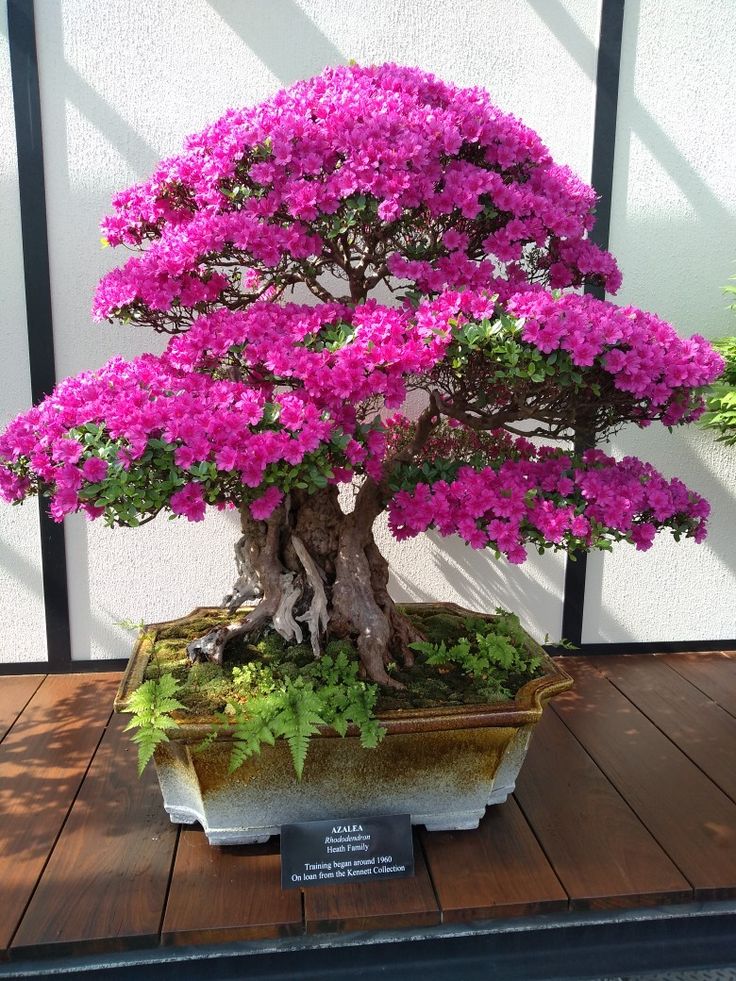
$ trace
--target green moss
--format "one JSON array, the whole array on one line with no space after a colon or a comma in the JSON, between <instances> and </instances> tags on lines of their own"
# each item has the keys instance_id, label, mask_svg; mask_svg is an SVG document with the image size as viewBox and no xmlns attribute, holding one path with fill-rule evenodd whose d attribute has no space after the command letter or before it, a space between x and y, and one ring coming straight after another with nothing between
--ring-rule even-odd
<instances>
[{"instance_id":1,"label":"green moss","mask_svg":"<svg viewBox=\"0 0 736 981\"><path fill-rule=\"evenodd\" d=\"M311 648L308 644L290 645L273 631L268 631L255 642L239 637L228 645L224 667L211 664L190 665L185 649L191 639L201 636L214 627L242 618L242 613L229 614L225 611L213 611L158 629L145 678L156 678L163 672L172 674L182 686L177 696L186 708L188 718L205 720L224 709L228 702L241 701L247 688L254 696L263 691L264 679L294 680L315 664ZM415 666L408 670L396 665L391 670L392 676L406 685L404 690L380 689L376 709L378 713L394 710L438 707L444 705L459 705L501 700L517 690L534 675L534 671L508 676L500 688L496 681L475 679L455 664L431 664L423 653L417 653ZM428 605L418 609L409 607L404 610L431 643L451 646L480 627L488 630L488 620L467 617L440 607ZM336 659L342 651L357 661L357 652L349 640L328 640L325 653ZM246 685L234 670L249 665L256 669L252 685ZM530 648L528 654L530 658L535 654Z\"/></svg>"},{"instance_id":2,"label":"green moss","mask_svg":"<svg viewBox=\"0 0 736 981\"><path fill-rule=\"evenodd\" d=\"M435 643L445 642L449 644L455 644L467 631L465 618L453 613L421 613L411 614L411 618L420 629L427 635L428 639Z\"/></svg>"}]
</instances>

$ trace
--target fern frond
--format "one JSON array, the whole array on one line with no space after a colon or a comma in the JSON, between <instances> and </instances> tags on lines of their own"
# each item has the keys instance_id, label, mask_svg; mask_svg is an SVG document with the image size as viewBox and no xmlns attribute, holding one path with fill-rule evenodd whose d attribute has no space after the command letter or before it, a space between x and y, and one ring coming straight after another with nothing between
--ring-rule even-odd
<instances>
[{"instance_id":1,"label":"fern frond","mask_svg":"<svg viewBox=\"0 0 736 981\"><path fill-rule=\"evenodd\" d=\"M194 747L193 752L199 754L205 751L216 741L218 734L218 729L214 726L211 731Z\"/></svg>"},{"instance_id":2,"label":"fern frond","mask_svg":"<svg viewBox=\"0 0 736 981\"><path fill-rule=\"evenodd\" d=\"M371 749L376 747L382 740L386 734L386 729L382 726L375 719L364 722L360 728L360 739L361 747L365 749Z\"/></svg>"},{"instance_id":3,"label":"fern frond","mask_svg":"<svg viewBox=\"0 0 736 981\"><path fill-rule=\"evenodd\" d=\"M138 745L138 757L137 764L139 777L142 775L143 771L153 756L157 746L164 742L168 742L169 738L165 731L159 729L147 728L142 728L132 736L132 741Z\"/></svg>"},{"instance_id":4,"label":"fern frond","mask_svg":"<svg viewBox=\"0 0 736 981\"><path fill-rule=\"evenodd\" d=\"M138 770L139 776L152 757L156 748L160 743L168 741L166 730L175 729L179 726L170 713L185 707L174 697L179 689L179 683L173 676L165 674L157 678L146 681L131 694L125 711L133 715L123 731L138 730L132 738L138 747Z\"/></svg>"},{"instance_id":5,"label":"fern frond","mask_svg":"<svg viewBox=\"0 0 736 981\"><path fill-rule=\"evenodd\" d=\"M229 762L229 772L233 772L241 766L247 759L261 751L261 746L265 743L273 745L275 741L275 736L268 719L262 715L256 714L250 717L246 717L241 707L233 731L233 745Z\"/></svg>"},{"instance_id":6,"label":"fern frond","mask_svg":"<svg viewBox=\"0 0 736 981\"><path fill-rule=\"evenodd\" d=\"M311 735L317 731L317 726L325 723L320 714L322 702L312 687L304 683L303 679L299 679L295 682L288 684L283 694L281 709L272 721L272 730L276 735L283 736L289 744L297 778L301 779Z\"/></svg>"}]
</instances>

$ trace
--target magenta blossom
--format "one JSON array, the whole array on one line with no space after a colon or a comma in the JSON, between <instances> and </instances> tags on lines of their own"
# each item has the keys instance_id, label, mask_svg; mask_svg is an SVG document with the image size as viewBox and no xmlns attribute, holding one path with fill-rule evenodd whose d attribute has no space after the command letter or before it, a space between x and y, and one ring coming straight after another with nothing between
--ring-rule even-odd
<instances>
[{"instance_id":1,"label":"magenta blossom","mask_svg":"<svg viewBox=\"0 0 736 981\"><path fill-rule=\"evenodd\" d=\"M238 508L245 526L279 526L278 547L323 521L342 528L362 519L368 525L341 547L336 530L315 542L326 590L343 589L365 560L364 580L379 583L371 529L376 514L388 509L391 530L400 540L431 529L522 562L528 548L605 548L620 539L646 550L659 530L703 539L708 507L698 494L631 457L618 462L594 449L578 457L520 436L569 441L576 430L601 440L625 424L674 426L692 421L703 411L702 389L719 375L723 362L702 337L684 338L654 314L562 290L595 283L613 294L621 281L614 258L591 242L596 193L553 159L534 132L494 107L485 91L451 86L417 69L384 65L329 69L253 108L233 110L186 142L183 153L162 162L148 180L118 194L102 227L109 243L130 248L134 255L102 279L95 298L95 316L151 326L172 336L162 354L111 360L99 370L64 380L43 402L12 421L0 438L0 494L9 502L43 494L56 521L77 511L112 524L137 525L164 511L200 522L208 506ZM339 483L358 487L355 510L343 515L336 501ZM286 551L273 578L302 575L293 551ZM339 576L340 556L349 554L353 563Z\"/></svg>"}]
</instances>

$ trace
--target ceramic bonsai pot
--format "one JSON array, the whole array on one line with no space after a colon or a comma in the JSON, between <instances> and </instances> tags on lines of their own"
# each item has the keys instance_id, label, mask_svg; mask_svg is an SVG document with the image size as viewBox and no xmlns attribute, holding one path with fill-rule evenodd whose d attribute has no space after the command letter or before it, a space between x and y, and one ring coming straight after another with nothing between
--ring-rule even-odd
<instances>
[{"instance_id":1,"label":"ceramic bonsai pot","mask_svg":"<svg viewBox=\"0 0 736 981\"><path fill-rule=\"evenodd\" d=\"M538 647L543 660L543 675L525 684L511 701L482 705L384 712L379 717L387 735L375 749L362 749L357 733L342 737L326 727L312 738L301 781L296 778L288 746L282 739L253 756L232 774L227 770L232 744L225 731L201 753L193 750L211 730L211 725L183 722L155 752L155 763L166 810L174 823L200 823L212 845L257 843L279 833L282 824L355 815L366 816L409 813L413 824L425 825L428 830L454 830L476 828L488 805L504 802L513 789L535 726L548 699L572 686L572 679ZM115 699L115 710L124 712L130 695L143 680L156 630L168 624L149 625L139 639ZM467 616L468 612L448 603L440 606Z\"/></svg>"}]
</instances>

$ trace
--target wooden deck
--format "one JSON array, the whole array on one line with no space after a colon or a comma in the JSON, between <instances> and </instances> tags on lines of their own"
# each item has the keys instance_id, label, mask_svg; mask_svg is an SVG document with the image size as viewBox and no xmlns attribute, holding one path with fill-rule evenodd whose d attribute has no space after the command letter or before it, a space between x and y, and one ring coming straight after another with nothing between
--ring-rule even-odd
<instances>
[{"instance_id":1,"label":"wooden deck","mask_svg":"<svg viewBox=\"0 0 736 981\"><path fill-rule=\"evenodd\" d=\"M208 944L333 932L427 927L437 924L591 910L629 909L736 897L736 657L721 653L565 658L565 666L576 678L576 688L554 702L535 737L513 801L490 809L477 832L416 833L416 877L376 883L280 892L278 839L265 846L210 848L199 830L169 824L152 771L137 780L134 749L110 709L118 674L5 677L0 685L0 957L15 960L179 945Z\"/></svg>"}]
</instances>

